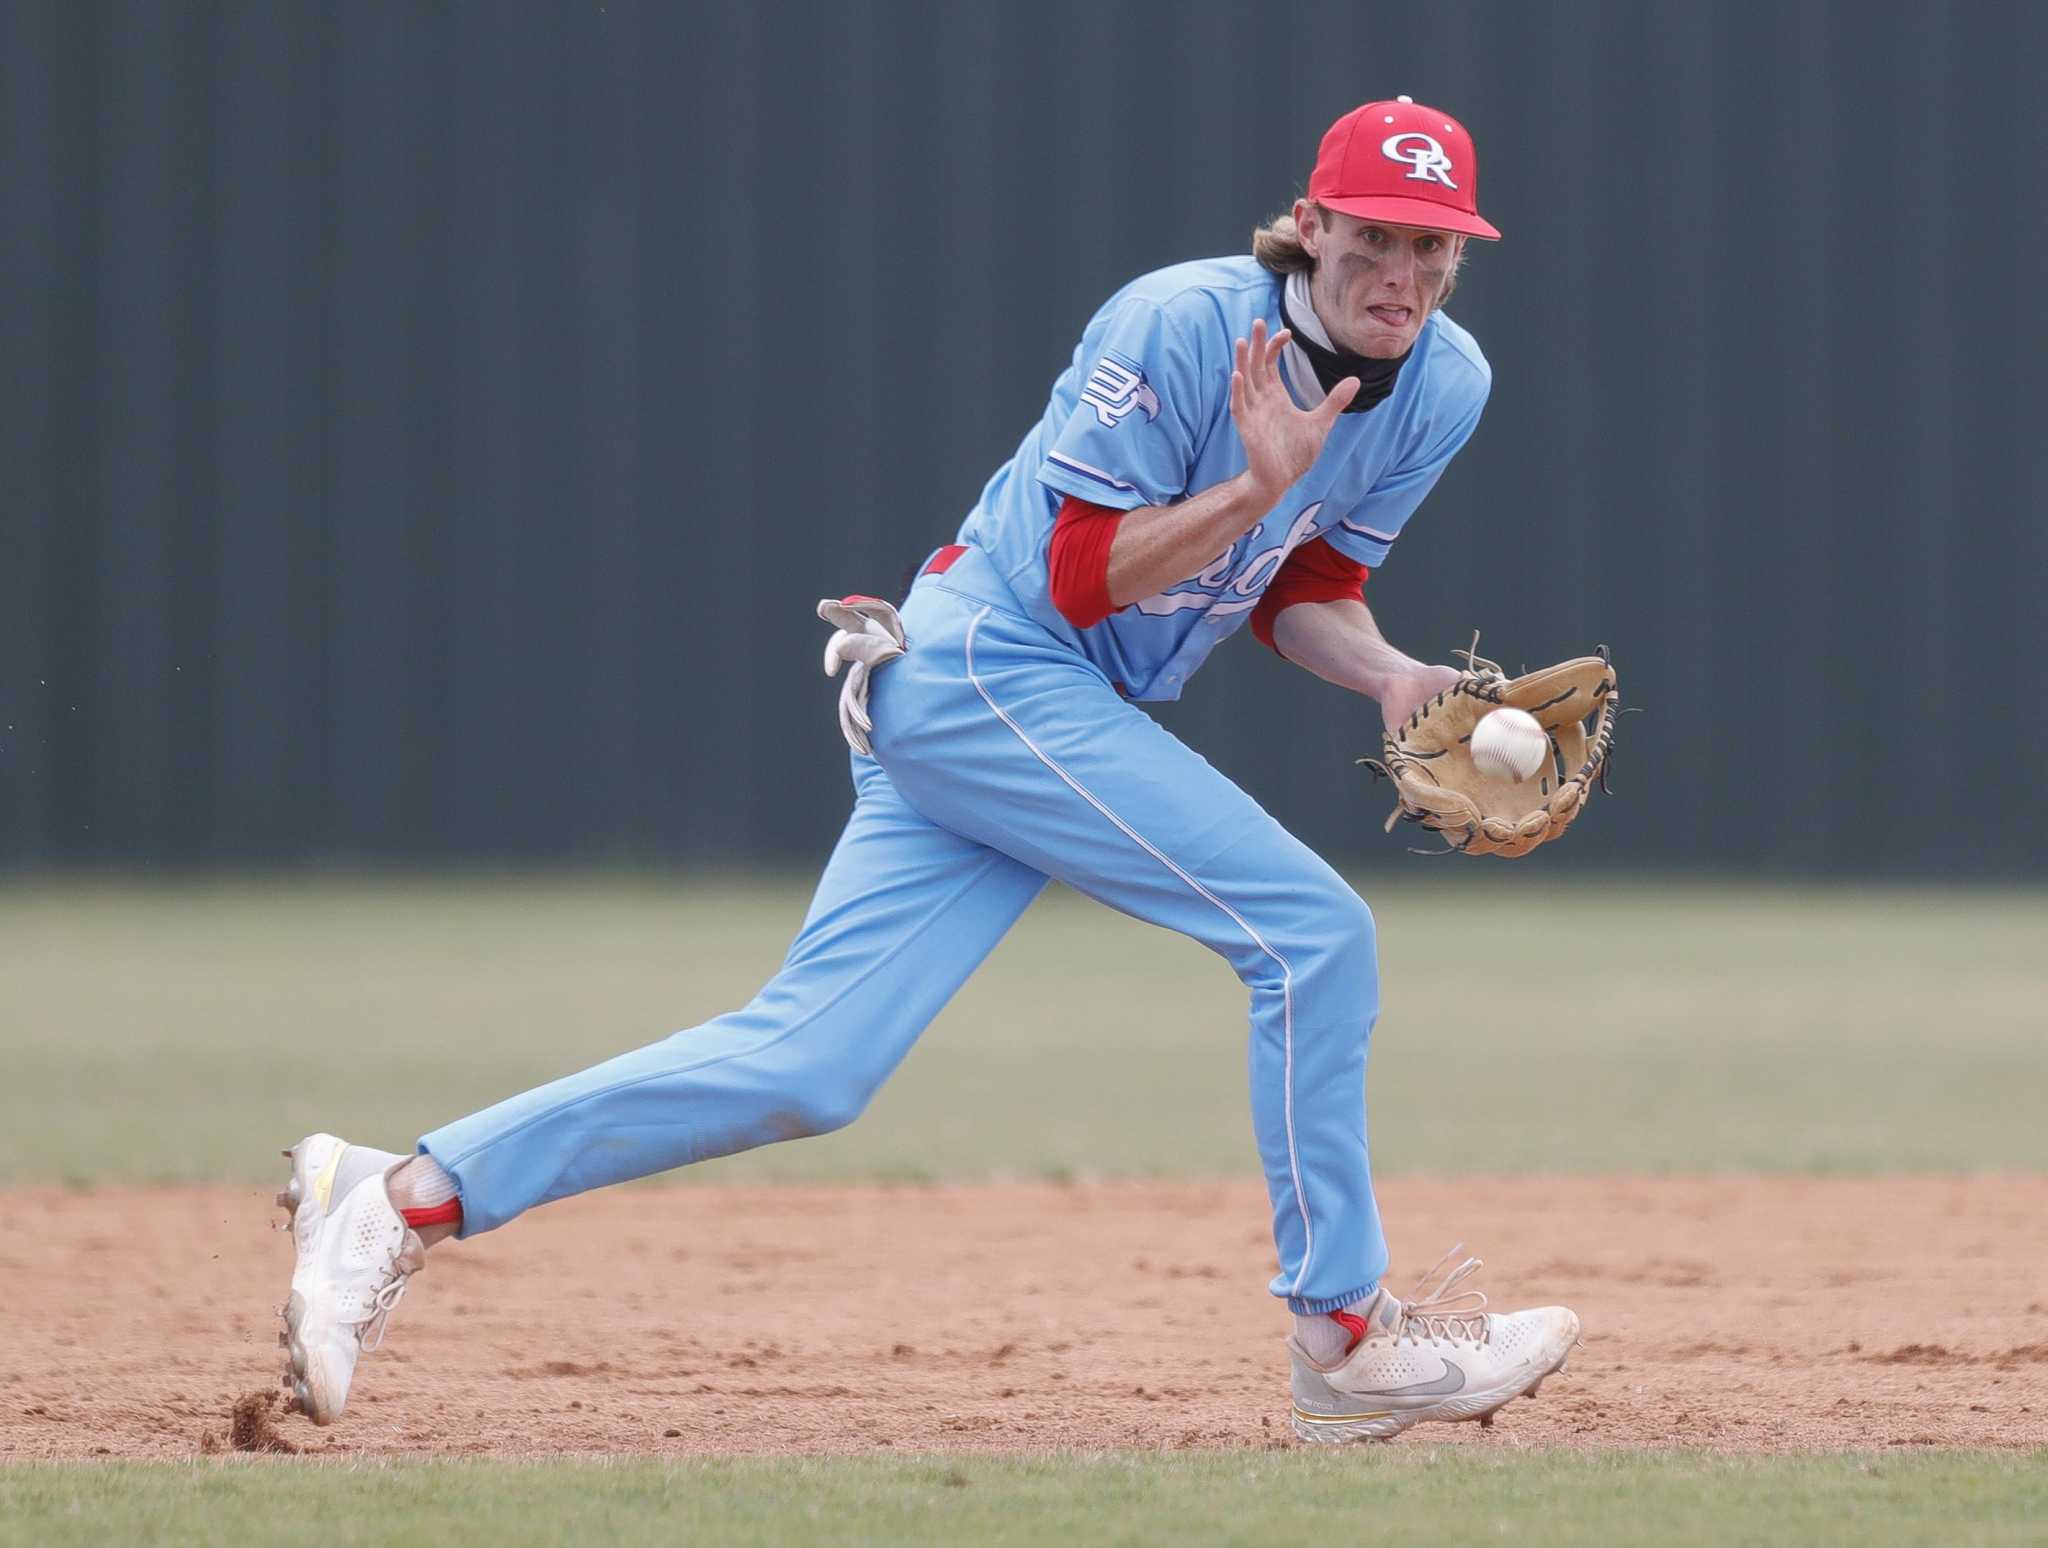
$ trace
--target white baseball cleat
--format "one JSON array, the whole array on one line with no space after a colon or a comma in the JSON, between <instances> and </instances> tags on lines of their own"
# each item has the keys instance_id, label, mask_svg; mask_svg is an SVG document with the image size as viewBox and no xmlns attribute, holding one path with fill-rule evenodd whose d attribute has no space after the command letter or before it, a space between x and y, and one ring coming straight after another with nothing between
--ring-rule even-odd
<instances>
[{"instance_id":1,"label":"white baseball cleat","mask_svg":"<svg viewBox=\"0 0 2048 1548\"><path fill-rule=\"evenodd\" d=\"M350 1144L321 1132L305 1138L283 1154L292 1162L290 1181L276 1199L290 1214L297 1259L279 1343L289 1352L284 1382L291 1387L299 1407L318 1425L331 1425L344 1409L358 1356L381 1343L386 1321L405 1292L409 1276L424 1266L425 1246L392 1204L387 1190L387 1175L408 1157Z\"/></svg>"},{"instance_id":2,"label":"white baseball cleat","mask_svg":"<svg viewBox=\"0 0 2048 1548\"><path fill-rule=\"evenodd\" d=\"M1514 1398L1533 1394L1547 1376L1561 1369L1581 1330L1578 1315L1563 1307L1547 1307L1506 1314L1487 1314L1483 1292L1455 1288L1482 1265L1471 1257L1439 1277L1453 1254L1446 1254L1403 1303L1382 1291L1363 1309L1361 1338L1335 1364L1318 1365L1292 1337L1293 1431L1304 1442L1325 1444L1388 1439L1418 1423L1475 1420L1490 1425L1492 1413Z\"/></svg>"}]
</instances>

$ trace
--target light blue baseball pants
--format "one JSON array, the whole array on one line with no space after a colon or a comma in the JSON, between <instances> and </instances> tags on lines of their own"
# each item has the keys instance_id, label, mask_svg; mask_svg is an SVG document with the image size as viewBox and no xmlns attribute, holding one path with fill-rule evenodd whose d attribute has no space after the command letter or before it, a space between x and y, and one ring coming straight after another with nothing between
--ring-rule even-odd
<instances>
[{"instance_id":1,"label":"light blue baseball pants","mask_svg":"<svg viewBox=\"0 0 2048 1548\"><path fill-rule=\"evenodd\" d=\"M1374 924L1367 906L1331 868L1202 758L1118 694L1100 672L1030 619L973 550L949 571L919 579L903 609L911 651L875 674L870 701L876 758L854 758L855 807L781 970L747 1007L505 1101L424 1136L419 1145L458 1180L465 1236L492 1229L535 1205L719 1155L839 1128L857 1117L926 1027L1053 876L1120 911L1191 936L1229 960L1250 993L1249 1089L1281 1268L1271 1287L1299 1314L1334 1310L1365 1298L1386 1269L1386 1250L1368 1168L1364 1068L1378 1001Z\"/></svg>"}]
</instances>

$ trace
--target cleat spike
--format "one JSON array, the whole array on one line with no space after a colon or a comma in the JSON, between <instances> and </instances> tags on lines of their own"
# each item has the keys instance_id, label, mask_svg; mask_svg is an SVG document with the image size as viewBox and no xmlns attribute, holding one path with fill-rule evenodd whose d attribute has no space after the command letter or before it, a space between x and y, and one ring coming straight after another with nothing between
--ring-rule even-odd
<instances>
[{"instance_id":1,"label":"cleat spike","mask_svg":"<svg viewBox=\"0 0 2048 1548\"><path fill-rule=\"evenodd\" d=\"M1479 1426L1483 1429L1491 1429L1494 1424L1494 1411L1488 1411L1476 1416Z\"/></svg>"}]
</instances>

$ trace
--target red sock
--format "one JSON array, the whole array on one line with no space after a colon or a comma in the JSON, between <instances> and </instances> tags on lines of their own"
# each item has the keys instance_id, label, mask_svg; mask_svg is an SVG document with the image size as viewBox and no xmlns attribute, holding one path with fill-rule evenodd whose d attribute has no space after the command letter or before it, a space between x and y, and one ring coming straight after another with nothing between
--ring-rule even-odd
<instances>
[{"instance_id":1,"label":"red sock","mask_svg":"<svg viewBox=\"0 0 2048 1548\"><path fill-rule=\"evenodd\" d=\"M1350 1342L1347 1346L1346 1352L1356 1348L1369 1332L1369 1325L1366 1318L1347 1310L1337 1310L1328 1315L1350 1334Z\"/></svg>"},{"instance_id":2,"label":"red sock","mask_svg":"<svg viewBox=\"0 0 2048 1548\"><path fill-rule=\"evenodd\" d=\"M416 1229L423 1226L446 1224L460 1225L462 1221L462 1210L459 1197L436 1205L403 1209L399 1211L408 1226Z\"/></svg>"}]
</instances>

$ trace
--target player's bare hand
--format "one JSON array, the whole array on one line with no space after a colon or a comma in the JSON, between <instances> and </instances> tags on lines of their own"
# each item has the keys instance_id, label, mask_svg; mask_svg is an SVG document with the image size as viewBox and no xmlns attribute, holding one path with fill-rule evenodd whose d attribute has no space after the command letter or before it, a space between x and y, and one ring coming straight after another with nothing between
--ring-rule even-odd
<instances>
[{"instance_id":1,"label":"player's bare hand","mask_svg":"<svg viewBox=\"0 0 2048 1548\"><path fill-rule=\"evenodd\" d=\"M1426 701L1454 686L1462 674L1453 667L1417 663L1412 671L1390 681L1378 696L1385 727L1389 732L1395 731Z\"/></svg>"},{"instance_id":2,"label":"player's bare hand","mask_svg":"<svg viewBox=\"0 0 2048 1548\"><path fill-rule=\"evenodd\" d=\"M1248 476L1263 495L1275 500L1313 466L1337 416L1349 405L1361 387L1356 378L1346 378L1312 411L1297 408L1279 372L1279 360L1291 335L1283 328L1268 338L1263 318L1253 323L1250 340L1236 339L1231 387L1231 413L1246 453Z\"/></svg>"}]
</instances>

